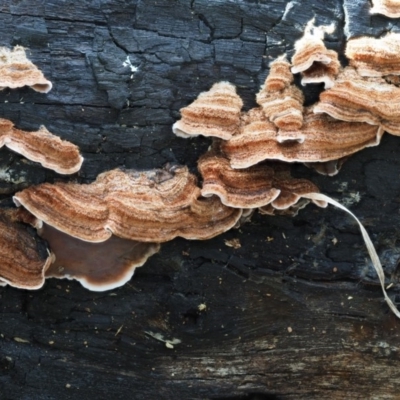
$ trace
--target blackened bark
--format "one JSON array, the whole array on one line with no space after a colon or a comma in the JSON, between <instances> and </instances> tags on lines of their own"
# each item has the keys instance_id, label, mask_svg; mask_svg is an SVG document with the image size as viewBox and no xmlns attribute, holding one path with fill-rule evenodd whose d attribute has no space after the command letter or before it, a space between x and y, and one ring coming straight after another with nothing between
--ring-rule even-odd
<instances>
[{"instance_id":1,"label":"blackened bark","mask_svg":"<svg viewBox=\"0 0 400 400\"><path fill-rule=\"evenodd\" d=\"M0 287L0 394L2 399L157 399L323 399L397 399L400 380L398 369L400 323L388 310L355 223L339 211L310 206L294 217L256 217L242 228L205 242L177 240L165 245L124 287L110 292L91 293L75 282L51 280L40 291L33 292ZM23 45L29 49L29 56L55 85L47 96L25 89L0 92L0 116L11 119L20 129L35 130L42 124L54 133L79 145L86 159L81 172L72 178L62 178L3 148L0 154L2 204L9 205L11 194L22 186L60 179L90 182L101 172L117 167L144 168L160 167L168 161L186 164L195 172L196 160L211 143L206 139L181 140L172 134L171 125L179 116L179 109L217 81L228 80L236 85L248 108L254 105L254 95L265 78L270 60L285 52L290 54L306 23L315 16L317 25L335 23L336 31L326 39L328 46L342 53L346 37L398 30L399 21L368 14L368 0L247 1L211 0L76 0L0 0L1 46ZM311 179L327 194L350 206L369 230L383 262L392 298L397 297L400 227L400 139L387 134L379 147L370 148L350 158L336 177L323 177L299 165L293 166L293 175ZM238 239L242 246L236 250L226 245L226 240ZM316 91L308 90L308 102L316 98ZM165 342L179 339L181 343L167 347ZM129 60L136 71L124 62Z\"/></svg>"}]
</instances>

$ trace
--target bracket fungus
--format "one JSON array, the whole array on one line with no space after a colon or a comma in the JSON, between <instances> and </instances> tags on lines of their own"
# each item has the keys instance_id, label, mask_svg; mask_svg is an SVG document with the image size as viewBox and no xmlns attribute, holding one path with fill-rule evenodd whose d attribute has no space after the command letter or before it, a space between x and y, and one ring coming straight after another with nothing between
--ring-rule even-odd
<instances>
[{"instance_id":1,"label":"bracket fungus","mask_svg":"<svg viewBox=\"0 0 400 400\"><path fill-rule=\"evenodd\" d=\"M223 139L228 139L237 132L240 121L240 113L243 103L241 98L237 95L235 87L228 82L220 82L213 85L209 91L201 93L195 101L188 106L180 110L182 118L174 124L172 128L174 133L178 136L185 138L201 135L217 137Z\"/></svg>"},{"instance_id":2,"label":"bracket fungus","mask_svg":"<svg viewBox=\"0 0 400 400\"><path fill-rule=\"evenodd\" d=\"M144 242L153 242L160 243L168 241L178 236L188 239L208 239L224 232L234 226L241 217L242 210L225 207L216 196L209 198L202 198L195 178L186 167L168 167L168 169L144 172L113 170L101 174L94 183L87 185L71 183L46 183L28 188L15 194L14 199L15 203L24 207L40 220L71 236L90 242L101 242L110 238L113 232L117 237Z\"/></svg>"},{"instance_id":3,"label":"bracket fungus","mask_svg":"<svg viewBox=\"0 0 400 400\"><path fill-rule=\"evenodd\" d=\"M27 132L14 128L12 122L4 119L0 119L0 147L5 146L33 161L38 162L45 167L53 170L61 174L72 174L78 171L81 167L83 159L77 146L67 141L62 140L48 131L43 125L37 132Z\"/></svg>"},{"instance_id":4,"label":"bracket fungus","mask_svg":"<svg viewBox=\"0 0 400 400\"><path fill-rule=\"evenodd\" d=\"M19 88L24 86L28 86L38 92L45 93L49 92L52 87L52 83L45 78L43 74L26 56L25 50L22 46L17 46L12 50L5 47L0 47L0 91L7 87L12 88Z\"/></svg>"},{"instance_id":5,"label":"bracket fungus","mask_svg":"<svg viewBox=\"0 0 400 400\"><path fill-rule=\"evenodd\" d=\"M381 14L386 16L390 18L399 18L400 16L400 0L372 0L372 4L373 6L370 11L371 14Z\"/></svg>"},{"instance_id":6,"label":"bracket fungus","mask_svg":"<svg viewBox=\"0 0 400 400\"><path fill-rule=\"evenodd\" d=\"M361 77L353 67L346 67L340 74L335 83L334 87L321 93L320 100L314 107L314 112L319 113L326 113L339 120L353 122L365 122L372 125L379 125L386 131L394 135L400 135L400 88L386 82L383 78L377 77Z\"/></svg>"},{"instance_id":7,"label":"bracket fungus","mask_svg":"<svg viewBox=\"0 0 400 400\"><path fill-rule=\"evenodd\" d=\"M219 154L215 151L210 151L199 159L198 168L203 178L202 196L208 196L217 195L225 205L238 208L258 208L270 205L274 208L279 210L286 209L293 206L299 201L303 194L318 193L319 189L311 182L305 179L296 179L291 177L290 173L289 166L285 164L273 163L257 165L244 169L233 169L230 165L229 160ZM316 201L317 206L326 207L327 203Z\"/></svg>"},{"instance_id":8,"label":"bracket fungus","mask_svg":"<svg viewBox=\"0 0 400 400\"><path fill-rule=\"evenodd\" d=\"M265 83L261 88L260 92L256 96L256 101L261 106L264 113L273 124L284 130L295 130L301 128L303 121L303 108L304 96L300 89L293 84L293 76L290 70L290 65L286 58L282 57L271 63L270 72L266 79Z\"/></svg>"},{"instance_id":9,"label":"bracket fungus","mask_svg":"<svg viewBox=\"0 0 400 400\"><path fill-rule=\"evenodd\" d=\"M1 282L18 288L29 289L38 289L43 286L45 280L44 275L46 270L52 262L52 257L43 244L27 226L14 220L7 211L2 210L0 217L0 255L1 259L0 268L0 278Z\"/></svg>"},{"instance_id":10,"label":"bracket fungus","mask_svg":"<svg viewBox=\"0 0 400 400\"><path fill-rule=\"evenodd\" d=\"M326 89L333 86L335 78L339 72L340 64L337 52L333 50L328 50L323 42L324 34L333 32L333 26L324 26L314 27L314 19L307 24L303 37L295 43L295 53L292 58L292 64L291 71L296 74L301 72L302 76L301 82L303 86L310 83L324 83Z\"/></svg>"},{"instance_id":11,"label":"bracket fungus","mask_svg":"<svg viewBox=\"0 0 400 400\"><path fill-rule=\"evenodd\" d=\"M289 162L324 162L339 159L356 152L366 147L374 146L379 144L383 131L379 126L373 126L366 123L351 123L338 120L323 114L315 114L312 107L305 110L304 121L301 131L305 138L303 143L296 142L289 142L279 143L276 139L275 127L257 111L250 110L247 124L243 126L241 132L230 140L221 143L221 150L228 157L233 168L246 168L264 160L279 160Z\"/></svg>"},{"instance_id":12,"label":"bracket fungus","mask_svg":"<svg viewBox=\"0 0 400 400\"><path fill-rule=\"evenodd\" d=\"M354 67L361 76L379 77L389 75L400 75L400 34L391 32L381 38L365 37L350 39L347 43L345 53L350 62L350 66ZM399 4L399 17L400 15L400 2Z\"/></svg>"},{"instance_id":13,"label":"bracket fungus","mask_svg":"<svg viewBox=\"0 0 400 400\"><path fill-rule=\"evenodd\" d=\"M93 291L105 291L121 286L131 279L136 268L142 266L148 258L159 251L161 245L154 243L145 243L119 238L113 235L103 243L90 243L70 236L44 223L39 232L40 236L48 242L53 255L53 261L44 274L46 278L65 278L78 280L86 288Z\"/></svg>"}]
</instances>

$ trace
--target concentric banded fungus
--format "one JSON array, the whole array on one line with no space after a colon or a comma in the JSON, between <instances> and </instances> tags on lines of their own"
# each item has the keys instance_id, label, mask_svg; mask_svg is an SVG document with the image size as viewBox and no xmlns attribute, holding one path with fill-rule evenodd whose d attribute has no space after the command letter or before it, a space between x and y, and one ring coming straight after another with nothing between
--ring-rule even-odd
<instances>
[{"instance_id":1,"label":"concentric banded fungus","mask_svg":"<svg viewBox=\"0 0 400 400\"><path fill-rule=\"evenodd\" d=\"M195 177L189 173L186 167L175 168L169 171L174 174L169 178L158 182L144 174L127 174L127 181L123 191L120 185L107 185L107 192L105 199L110 211L110 215L108 225L114 234L118 236L144 242L166 242L178 236L188 239L202 240L211 238L228 230L234 226L241 216L242 211L224 206L218 197L202 198ZM120 175L120 171L116 170L109 173Z\"/></svg>"},{"instance_id":2,"label":"concentric banded fungus","mask_svg":"<svg viewBox=\"0 0 400 400\"><path fill-rule=\"evenodd\" d=\"M52 260L44 245L39 243L39 238L34 235L26 226L12 220L6 213L2 212L0 218L0 255L1 259L0 268L0 280L13 286L18 288L29 289L39 289L44 283L44 274Z\"/></svg>"},{"instance_id":3,"label":"concentric banded fungus","mask_svg":"<svg viewBox=\"0 0 400 400\"><path fill-rule=\"evenodd\" d=\"M370 13L373 14L381 14L386 16L390 18L399 18L400 16L400 0L372 0L373 7L371 8Z\"/></svg>"},{"instance_id":4,"label":"concentric banded fungus","mask_svg":"<svg viewBox=\"0 0 400 400\"><path fill-rule=\"evenodd\" d=\"M203 196L208 197L214 195L219 196L223 204L231 207L240 208L258 208L271 202L278 197L281 191L273 187L274 169L266 165L256 166L241 170L232 170L228 159L214 151L209 151L198 160L198 168L203 178L203 186L201 192Z\"/></svg>"},{"instance_id":5,"label":"concentric banded fungus","mask_svg":"<svg viewBox=\"0 0 400 400\"><path fill-rule=\"evenodd\" d=\"M286 130L296 130L300 128L303 122L303 108L304 96L299 88L292 84L293 78L288 77L291 75L290 69L290 65L285 58L280 58L271 64L270 72L265 82L260 91L256 96L257 103L261 106L263 111L268 118L273 123L279 128ZM283 89L277 90L275 88L283 87Z\"/></svg>"},{"instance_id":6,"label":"concentric banded fungus","mask_svg":"<svg viewBox=\"0 0 400 400\"><path fill-rule=\"evenodd\" d=\"M0 146L6 145L10 149L20 154L33 161L38 162L45 167L53 170L61 174L71 174L79 171L83 161L83 157L79 154L79 148L75 145L67 141L63 141L58 137L52 134L43 126L36 132L24 132L13 127L11 122L0 118Z\"/></svg>"},{"instance_id":7,"label":"concentric banded fungus","mask_svg":"<svg viewBox=\"0 0 400 400\"><path fill-rule=\"evenodd\" d=\"M246 169L236 170L231 167L228 160L213 150L200 157L198 164L199 170L203 177L203 181L202 196L218 195L224 204L231 207L244 208L256 208L265 206L269 204L276 209L286 209L296 204L303 194L315 193L319 192L318 188L310 181L303 179L296 179L291 177L289 166L277 163L273 163L253 166ZM322 207L326 207L326 203L322 202L316 202L316 204Z\"/></svg>"},{"instance_id":8,"label":"concentric banded fungus","mask_svg":"<svg viewBox=\"0 0 400 400\"><path fill-rule=\"evenodd\" d=\"M0 47L0 90L1 90L7 87L12 88L17 88L25 86L29 86L37 92L46 93L50 91L52 87L52 83L45 78L42 73L31 61L27 59L24 48L20 46L17 46L12 50L5 47Z\"/></svg>"},{"instance_id":9,"label":"concentric banded fungus","mask_svg":"<svg viewBox=\"0 0 400 400\"><path fill-rule=\"evenodd\" d=\"M46 271L45 277L76 279L86 288L93 291L100 291L109 290L121 286L132 278L135 268L142 266L150 256L159 251L160 245L153 243L143 243L112 236L103 243L90 243L72 237L44 223L39 235L48 242L54 257L54 261Z\"/></svg>"},{"instance_id":10,"label":"concentric banded fungus","mask_svg":"<svg viewBox=\"0 0 400 400\"><path fill-rule=\"evenodd\" d=\"M240 113L243 103L240 97L236 94L236 90L234 86L227 82L220 82L213 85L209 91L201 93L193 103L186 107L180 110L182 116L181 120L176 122L172 128L174 133L178 136L185 138L201 135L217 137L223 139L228 139L237 132L240 122Z\"/></svg>"},{"instance_id":11,"label":"concentric banded fungus","mask_svg":"<svg viewBox=\"0 0 400 400\"><path fill-rule=\"evenodd\" d=\"M294 79L293 75L290 69L290 65L285 55L279 57L270 64L270 71L265 81L265 90L269 92L277 91L281 91L289 87L293 83Z\"/></svg>"},{"instance_id":12,"label":"concentric banded fungus","mask_svg":"<svg viewBox=\"0 0 400 400\"><path fill-rule=\"evenodd\" d=\"M267 159L294 162L322 162L339 159L367 147L378 145L384 131L380 127L362 123L349 123L336 120L324 114L314 114L311 108L305 113L303 126L301 130L305 138L304 143L292 142L279 144L276 140L275 127L256 110L250 110L246 124L241 128L241 133L229 140L221 143L221 150L228 157L233 168L245 168Z\"/></svg>"},{"instance_id":13,"label":"concentric banded fungus","mask_svg":"<svg viewBox=\"0 0 400 400\"><path fill-rule=\"evenodd\" d=\"M305 30L304 36L295 43L295 53L292 58L292 73L302 73L302 80L301 82L303 86L310 83L324 83L326 88L332 87L336 76L339 73L340 63L338 59L338 55L335 51L326 49L323 39L326 32L331 32L332 28L323 26L315 28L313 19L308 24Z\"/></svg>"},{"instance_id":14,"label":"concentric banded fungus","mask_svg":"<svg viewBox=\"0 0 400 400\"><path fill-rule=\"evenodd\" d=\"M278 210L285 210L296 206L305 194L319 193L318 187L310 181L305 179L297 179L292 177L290 173L290 169L288 165L275 163L274 166L274 178L273 185L280 190L279 196L270 203L272 207ZM328 204L324 201L312 200L317 206L325 208Z\"/></svg>"},{"instance_id":15,"label":"concentric banded fungus","mask_svg":"<svg viewBox=\"0 0 400 400\"><path fill-rule=\"evenodd\" d=\"M123 238L145 242L165 242L179 236L189 239L207 239L224 232L234 226L239 219L242 211L224 206L216 196L206 199L200 197L200 190L196 185L196 178L184 167L173 167L168 169L143 172L134 172L115 170L101 174L93 184L87 185L57 183L53 185L46 183L18 192L14 197L15 204L23 206L40 220L73 237L92 242L101 242L109 239L112 233Z\"/></svg>"},{"instance_id":16,"label":"concentric banded fungus","mask_svg":"<svg viewBox=\"0 0 400 400\"><path fill-rule=\"evenodd\" d=\"M354 67L361 76L375 76L396 75L400 75L400 33L388 33L387 35L379 39L368 37L362 37L349 40L346 47L346 55L350 61L350 65ZM399 17L400 15L400 1L399 3Z\"/></svg>"},{"instance_id":17,"label":"concentric banded fungus","mask_svg":"<svg viewBox=\"0 0 400 400\"><path fill-rule=\"evenodd\" d=\"M362 77L351 67L346 67L338 77L334 87L321 93L320 98L320 102L314 106L314 112L319 113L326 113L339 120L354 122L366 122L372 125L380 125L386 131L395 135L400 135L400 88L387 83L382 78L376 77Z\"/></svg>"},{"instance_id":18,"label":"concentric banded fungus","mask_svg":"<svg viewBox=\"0 0 400 400\"><path fill-rule=\"evenodd\" d=\"M101 242L107 240L112 234L109 230L105 229L109 216L109 211L105 202L102 198L104 188L100 185L95 184L87 185L83 185L72 183L60 183L55 184L45 183L37 186L33 186L15 194L14 201L18 207L21 205L40 220L71 236L84 240L92 242Z\"/></svg>"}]
</instances>

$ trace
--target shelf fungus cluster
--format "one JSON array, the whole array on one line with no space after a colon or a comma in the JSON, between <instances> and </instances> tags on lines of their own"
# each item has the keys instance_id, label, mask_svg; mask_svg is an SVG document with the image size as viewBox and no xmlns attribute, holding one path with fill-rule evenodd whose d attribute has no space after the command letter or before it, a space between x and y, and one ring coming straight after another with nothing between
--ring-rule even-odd
<instances>
[{"instance_id":1,"label":"shelf fungus cluster","mask_svg":"<svg viewBox=\"0 0 400 400\"><path fill-rule=\"evenodd\" d=\"M165 168L142 172L134 171L113 170L100 174L93 184L59 183L52 184L46 183L28 188L15 194L14 199L17 206L21 206L33 216L39 233L48 243L54 259L45 272L45 277L66 277L78 280L86 287L92 290L107 290L121 285L131 278L135 268L141 266L148 258L159 250L161 243L169 241L179 236L188 239L205 240L225 232L237 224L242 215L242 210L225 206L217 196L205 197L201 196L196 177L185 167L175 166L166 166Z\"/></svg>"},{"instance_id":2,"label":"shelf fungus cluster","mask_svg":"<svg viewBox=\"0 0 400 400\"><path fill-rule=\"evenodd\" d=\"M365 229L355 215L334 200L320 193L317 187L308 180L291 178L286 162L301 162L323 174L334 175L350 155L367 147L379 145L384 132L400 135L400 50L398 34L390 34L380 39L360 38L349 41L346 54L351 62L347 68L341 68L337 52L326 48L323 40L325 33L332 32L332 27L315 27L310 20L303 37L295 44L295 51L290 64L285 56L281 56L271 64L269 74L255 99L260 106L243 112L240 107L241 103L232 86L225 82L214 85L210 91L200 94L193 104L182 109L182 118L174 126L174 131L178 136L189 137L191 132L213 137L213 142L208 152L199 159L198 168L203 180L201 192L203 196L218 196L226 206L241 209L247 217L250 210L258 209L263 214L294 214L310 200L322 208L331 204L349 213L357 222L379 278L385 299L392 311L400 318L400 313L386 293L383 269L373 245ZM295 73L302 73L302 85L313 83L324 83L324 88L317 103L308 107L303 107L304 99L302 91L293 83ZM219 86L229 89L229 94L223 100ZM186 110L198 110L201 103L201 111L196 112L196 118ZM224 126L230 126L229 134L222 133Z\"/></svg>"},{"instance_id":3,"label":"shelf fungus cluster","mask_svg":"<svg viewBox=\"0 0 400 400\"><path fill-rule=\"evenodd\" d=\"M43 126L36 132L26 132L15 128L12 122L8 120L0 118L0 147L5 146L33 161L38 162L46 168L51 169L61 174L72 174L77 172L81 167L83 159L77 146L69 142L62 140L51 133ZM46 79L43 74L31 61L27 59L24 47L17 46L12 50L5 47L0 47L0 90L7 88L13 89L28 86L37 91L43 93L47 93L52 87L51 82Z\"/></svg>"},{"instance_id":4,"label":"shelf fungus cluster","mask_svg":"<svg viewBox=\"0 0 400 400\"><path fill-rule=\"evenodd\" d=\"M288 163L301 162L323 174L334 175L349 156L367 147L378 145L384 132L400 136L400 87L399 34L389 34L380 39L361 38L349 40L346 53L351 65L342 69L336 52L326 48L323 38L333 27L315 27L313 20L307 25L304 36L295 44L295 52L290 63L284 55L271 64L270 72L256 97L258 106L247 111L242 110L243 102L232 83L224 82L214 84L209 91L200 94L194 102L181 109L181 119L171 127L176 135L185 138L201 135L211 137L213 142L208 151L198 160L198 170L202 178L201 185L187 167L170 165L150 171L113 170L102 173L92 184L66 183L45 183L22 190L14 195L14 202L20 208L0 214L0 253L5 261L0 267L0 283L30 289L42 287L46 277L75 279L91 290L107 290L121 285L131 278L135 270L160 249L160 244L180 237L192 240L206 240L218 235L246 221L256 209L262 214L294 214L311 201L321 208L331 204L350 213L358 222L374 266L377 271L387 303L399 318L399 313L385 292L383 270L369 236L357 218L340 204L319 192L318 186L308 180L292 178ZM0 146L4 145L47 167L64 174L76 172L83 162L77 147L55 137L44 128L32 133L17 130L10 121L0 119ZM0 51L0 61L10 69L31 71L25 84L45 93L52 86L29 62L18 68L17 61L26 56L22 48L16 48L14 52ZM320 83L325 88L316 104L304 108L304 92L293 82L296 73L302 74L301 85ZM41 238L37 238L26 224L34 226ZM19 87L23 83L9 83L0 86ZM381 1L388 7L395 2ZM20 81L19 74L10 80Z\"/></svg>"}]
</instances>

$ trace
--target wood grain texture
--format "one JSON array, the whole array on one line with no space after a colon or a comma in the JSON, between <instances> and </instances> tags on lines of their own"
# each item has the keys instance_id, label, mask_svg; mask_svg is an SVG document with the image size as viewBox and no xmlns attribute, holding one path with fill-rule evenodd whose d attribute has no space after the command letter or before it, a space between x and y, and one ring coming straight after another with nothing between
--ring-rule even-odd
<instances>
[{"instance_id":1,"label":"wood grain texture","mask_svg":"<svg viewBox=\"0 0 400 400\"><path fill-rule=\"evenodd\" d=\"M122 289L96 294L83 289L78 282L50 280L37 293L0 287L0 397L7 400L92 398L143 399L397 399L400 377L398 368L400 324L388 311L356 225L339 211L309 206L293 218L285 216L255 216L252 222L206 242L175 239L149 260ZM303 27L314 15L318 24L336 23L336 31L326 39L327 47L343 52L345 35L378 34L388 29L398 30L399 21L368 15L369 1L338 0L276 1L142 0L82 0L78 2L55 0L0 1L1 45L10 46L19 44L29 48L29 57L55 85L47 95L25 89L0 92L0 117L12 120L19 129L34 131L42 124L55 134L78 145L86 159L80 173L73 177L61 177L5 149L0 150L1 205L9 205L12 193L34 183L76 180L82 183L92 182L100 172L118 167L137 168L162 167L167 161L185 164L194 172L197 159L209 146L209 138L181 139L172 134L171 126L179 117L178 111L219 80L235 83L247 109L255 106L255 94L267 76L269 62L286 51L291 58L295 41L301 37ZM369 230L383 263L394 299L399 301L400 219L400 139L386 134L379 147L367 149L350 158L337 176L329 178L297 164L291 169L294 177L311 179L323 192L350 206ZM305 94L308 104L317 98L319 89L310 87ZM235 238L242 246L235 249L225 244ZM128 56L137 73L122 64ZM181 340L171 350L164 341Z\"/></svg>"}]
</instances>

